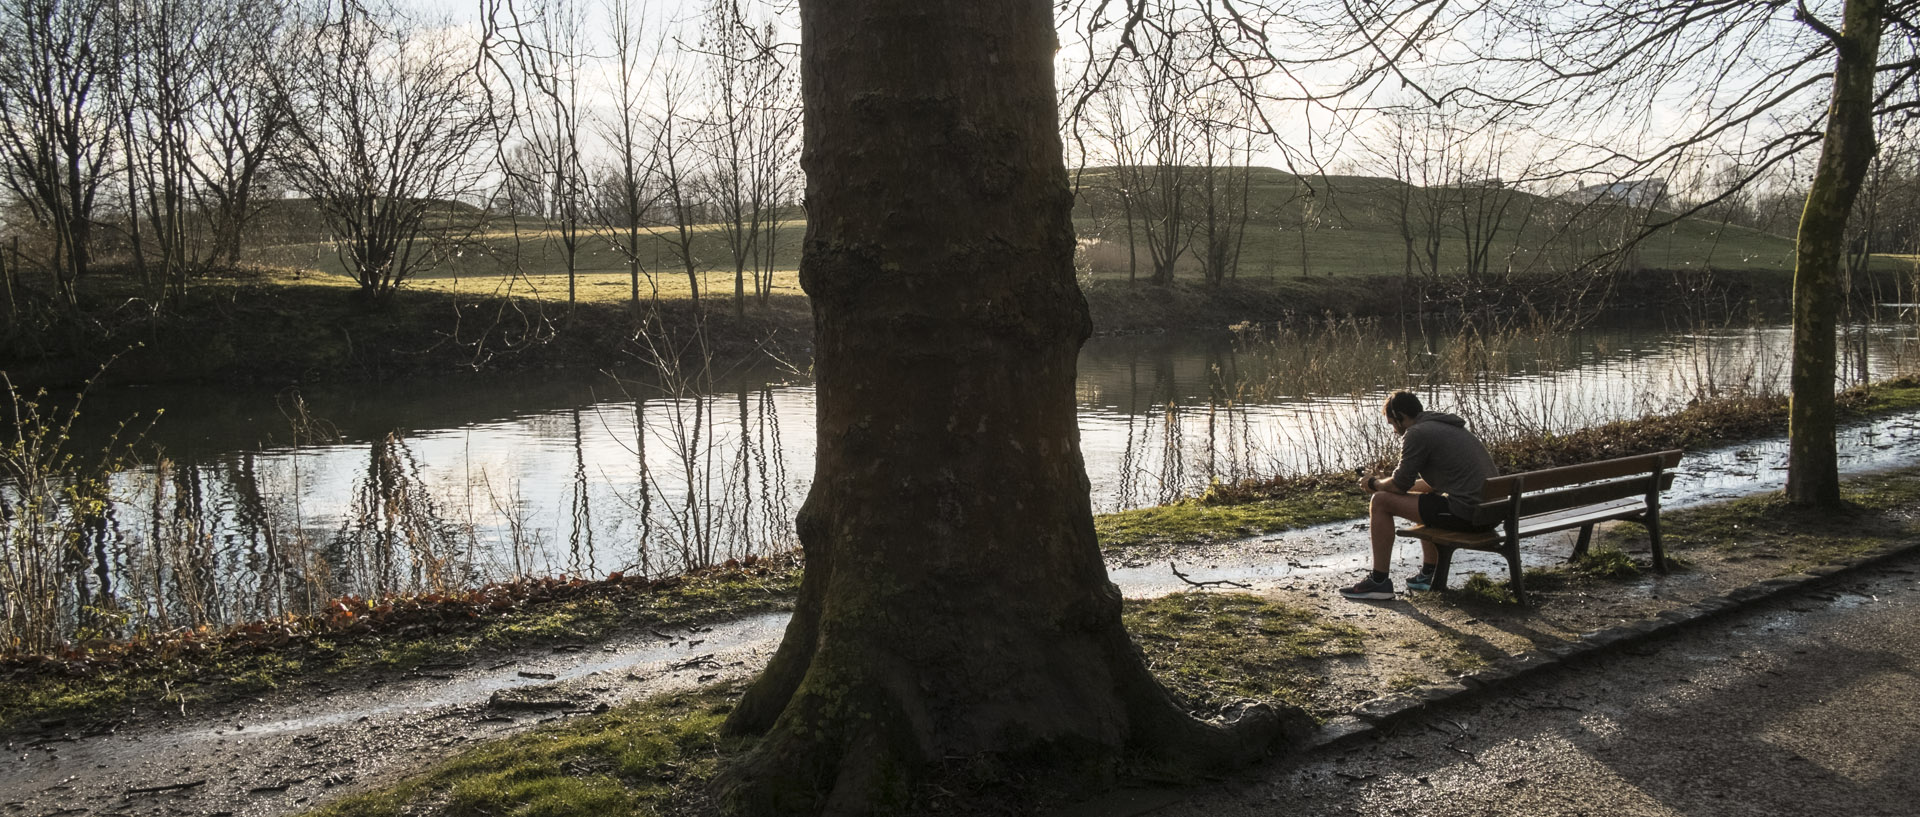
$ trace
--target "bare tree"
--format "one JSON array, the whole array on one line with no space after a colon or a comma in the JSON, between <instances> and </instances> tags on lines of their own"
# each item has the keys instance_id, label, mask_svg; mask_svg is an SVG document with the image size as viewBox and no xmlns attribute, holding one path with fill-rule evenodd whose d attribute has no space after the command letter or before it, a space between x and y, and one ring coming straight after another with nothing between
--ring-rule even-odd
<instances>
[{"instance_id":1,"label":"bare tree","mask_svg":"<svg viewBox=\"0 0 1920 817\"><path fill-rule=\"evenodd\" d=\"M720 233L726 242L733 267L735 316L745 314L747 268L752 267L756 289L762 291L762 265L765 258L769 274L777 221L776 200L792 143L793 106L787 96L794 84L791 72L780 55L776 23L749 19L739 0L711 0L703 16L700 47L706 62L706 117L702 127L709 171L703 178L707 199L715 205Z\"/></svg>"},{"instance_id":2,"label":"bare tree","mask_svg":"<svg viewBox=\"0 0 1920 817\"><path fill-rule=\"evenodd\" d=\"M501 135L517 133L521 138L517 152L501 164L519 199L533 194L540 197L531 214L543 219L542 240L557 241L567 277L569 305L578 301L578 266L584 229L583 206L586 195L586 173L582 147L585 119L582 93L587 19L584 7L576 0L507 0L485 6L490 43L510 53L517 102L510 114L513 127L500 129Z\"/></svg>"},{"instance_id":3,"label":"bare tree","mask_svg":"<svg viewBox=\"0 0 1920 817\"><path fill-rule=\"evenodd\" d=\"M650 192L649 179L653 174L653 158L645 129L646 120L643 108L650 92L648 82L660 50L648 51L649 22L630 2L611 0L606 10L610 23L612 73L611 110L599 129L613 151L612 171L600 187L613 193L602 200L593 221L607 231L609 243L620 253L629 270L631 303L637 307L641 298L641 279L645 271L641 249L643 233L652 244L651 232L645 230L647 212L657 201L657 195ZM658 298L658 286L648 273L651 297Z\"/></svg>"},{"instance_id":4,"label":"bare tree","mask_svg":"<svg viewBox=\"0 0 1920 817\"><path fill-rule=\"evenodd\" d=\"M206 56L206 74L217 89L191 111L193 142L188 165L196 180L196 194L203 216L211 220L213 264L239 265L247 227L263 206L256 193L269 169L270 158L286 124L286 111L274 94L270 67L290 58L285 50L289 10L287 0L238 0L222 5L214 23L218 41Z\"/></svg>"},{"instance_id":5,"label":"bare tree","mask_svg":"<svg viewBox=\"0 0 1920 817\"><path fill-rule=\"evenodd\" d=\"M4 160L4 182L52 237L45 264L53 273L57 298L70 307L78 304L75 285L91 268L96 206L102 187L112 173L117 133L108 86L117 52L111 39L109 5L103 0L11 0L0 5L0 160Z\"/></svg>"},{"instance_id":6,"label":"bare tree","mask_svg":"<svg viewBox=\"0 0 1920 817\"><path fill-rule=\"evenodd\" d=\"M1250 212L1252 157L1252 133L1244 127L1249 118L1241 107L1244 101L1228 95L1214 95L1200 102L1197 112L1200 144L1197 192L1202 201L1202 212L1198 221L1198 242L1203 279L1207 285L1217 287L1236 275Z\"/></svg>"},{"instance_id":7,"label":"bare tree","mask_svg":"<svg viewBox=\"0 0 1920 817\"><path fill-rule=\"evenodd\" d=\"M687 277L690 298L698 307L700 298L699 273L700 260L695 250L696 226L701 223L700 174L705 170L697 152L700 120L692 107L691 91L687 77L678 65L669 65L656 72L656 102L646 121L655 180L660 191L659 201L666 209L666 226L672 230L663 237Z\"/></svg>"},{"instance_id":8,"label":"bare tree","mask_svg":"<svg viewBox=\"0 0 1920 817\"><path fill-rule=\"evenodd\" d=\"M129 181L131 225L137 234L142 215L149 226L155 259L141 252L142 267L157 260L161 299L174 299L184 295L190 275L201 266L209 246L196 211L196 181L192 172L195 147L192 116L221 92L209 70L219 31L213 10L188 0L150 0L117 4L119 42L127 49L116 83L121 90Z\"/></svg>"},{"instance_id":9,"label":"bare tree","mask_svg":"<svg viewBox=\"0 0 1920 817\"><path fill-rule=\"evenodd\" d=\"M1135 201L1145 177L1137 127L1123 93L1117 87L1111 86L1098 96L1096 103L1090 114L1074 124L1086 127L1093 134L1111 169L1100 178L1103 183L1093 191L1095 195L1105 192L1119 200L1127 249L1129 285L1137 283L1139 267Z\"/></svg>"},{"instance_id":10,"label":"bare tree","mask_svg":"<svg viewBox=\"0 0 1920 817\"><path fill-rule=\"evenodd\" d=\"M303 59L291 60L274 80L289 113L286 141L277 162L294 188L305 195L333 231L341 258L366 297L381 299L443 256L435 248L473 229L472 219L463 217L458 198L474 191L480 172L475 149L492 129L492 117L469 51L443 31L416 29L393 13L381 14L350 0L318 12L302 32Z\"/></svg>"},{"instance_id":11,"label":"bare tree","mask_svg":"<svg viewBox=\"0 0 1920 817\"><path fill-rule=\"evenodd\" d=\"M1480 88L1425 89L1438 95L1558 111L1545 128L1566 133L1570 154L1585 153L1593 167L1613 167L1636 173L1682 160L1698 145L1715 145L1748 174L1735 191L1818 144L1820 156L1797 232L1788 498L1796 503L1825 504L1839 501L1838 474L1834 437L1835 331L1840 295L1839 270L1849 215L1876 147L1874 120L1904 115L1920 106L1911 91L1920 77L1920 4L1910 0L1832 0L1812 5L1803 2L1693 3L1634 2L1553 8L1518 0L1442 10L1418 1L1365 3L1351 18L1383 55L1413 46L1409 29L1382 25L1388 20L1422 19L1422 38L1494 22L1493 30L1509 34L1465 50L1466 59L1498 59L1506 72ZM1692 103L1678 128L1656 129L1647 120L1661 101L1678 97ZM1646 224L1648 233L1715 201ZM1622 150L1633 134L1651 132L1643 150Z\"/></svg>"}]
</instances>

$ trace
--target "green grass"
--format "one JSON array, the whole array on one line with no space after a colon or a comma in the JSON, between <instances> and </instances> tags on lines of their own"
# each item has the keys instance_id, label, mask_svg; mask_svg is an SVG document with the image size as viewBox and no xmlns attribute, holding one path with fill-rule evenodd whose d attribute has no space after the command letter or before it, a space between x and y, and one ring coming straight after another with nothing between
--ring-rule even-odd
<instances>
[{"instance_id":1,"label":"green grass","mask_svg":"<svg viewBox=\"0 0 1920 817\"><path fill-rule=\"evenodd\" d=\"M1838 396L1840 407L1847 415L1862 416L1909 411L1920 409L1920 375L1907 375L1881 382L1852 388Z\"/></svg>"},{"instance_id":2,"label":"green grass","mask_svg":"<svg viewBox=\"0 0 1920 817\"><path fill-rule=\"evenodd\" d=\"M1166 686L1201 707L1209 707L1240 698L1280 701L1313 711L1312 694L1323 685L1314 662L1331 657L1361 655L1365 647L1365 633L1352 626L1325 620L1318 613L1247 594L1217 593L1182 593L1145 601L1128 600L1124 614L1125 624Z\"/></svg>"},{"instance_id":3,"label":"green grass","mask_svg":"<svg viewBox=\"0 0 1920 817\"><path fill-rule=\"evenodd\" d=\"M1365 498L1353 492L1341 492L1322 488L1283 498L1263 499L1231 504L1215 504L1205 497L1162 506L1100 515L1094 520L1103 548L1121 548L1155 544L1206 542L1289 530L1328 522L1355 518L1365 514Z\"/></svg>"},{"instance_id":4,"label":"green grass","mask_svg":"<svg viewBox=\"0 0 1920 817\"><path fill-rule=\"evenodd\" d=\"M394 786L340 800L314 813L322 817L397 817L419 814L555 817L562 815L662 815L682 813L701 796L702 784L712 777L727 749L717 730L731 708L732 690L710 686L699 691L656 698L554 728L541 729L479 747Z\"/></svg>"},{"instance_id":5,"label":"green grass","mask_svg":"<svg viewBox=\"0 0 1920 817\"><path fill-rule=\"evenodd\" d=\"M1852 478L1842 483L1842 506L1833 509L1809 508L1789 504L1781 494L1770 494L1662 514L1662 528L1668 549L1680 551L1705 550L1733 560L1769 559L1778 562L1777 573L1790 573L1821 564L1864 555L1920 537L1920 469L1905 470Z\"/></svg>"},{"instance_id":6,"label":"green grass","mask_svg":"<svg viewBox=\"0 0 1920 817\"><path fill-rule=\"evenodd\" d=\"M1512 198L1508 212L1493 240L1490 257L1524 275L1568 271L1603 251L1616 249L1617 237L1640 225L1640 214L1619 209L1572 204L1509 189L1422 188L1383 178L1356 176L1319 177L1308 180L1273 168L1254 168L1248 196L1249 214L1239 273L1241 281L1375 276L1402 272L1405 248L1398 215L1401 200L1410 198L1417 209L1427 201L1457 208L1462 197ZM1696 218L1682 221L1643 242L1636 250L1636 263L1649 269L1790 271L1794 260L1791 238ZM1084 188L1075 215L1078 235L1098 242L1090 251L1096 278L1124 279L1127 274L1126 228L1118 200L1109 191L1117 184L1112 168L1091 168L1079 177ZM1467 250L1454 214L1440 224L1440 270L1443 275L1464 273ZM1198 278L1198 262L1185 258L1177 274ZM1415 243L1424 247L1428 226L1414 223ZM1139 258L1148 257L1143 238L1135 234Z\"/></svg>"},{"instance_id":7,"label":"green grass","mask_svg":"<svg viewBox=\"0 0 1920 817\"><path fill-rule=\"evenodd\" d=\"M1571 567L1575 571L1591 577L1603 579L1628 579L1638 577L1646 569L1624 551L1615 546L1604 546L1590 549L1588 553L1578 558Z\"/></svg>"},{"instance_id":8,"label":"green grass","mask_svg":"<svg viewBox=\"0 0 1920 817\"><path fill-rule=\"evenodd\" d=\"M672 814L708 809L704 789L721 763L745 747L716 737L735 689L716 687L641 703L479 747L398 784L340 801L317 813L326 817L399 817L403 815L517 815ZM1199 709L1248 696L1315 709L1314 693L1323 687L1325 663L1368 653L1365 632L1306 610L1252 595L1224 593L1187 593L1125 604L1125 623L1159 678ZM1884 533L1917 534L1914 508L1920 507L1920 469L1850 480L1847 491L1854 513L1838 520L1783 509L1766 497L1667 515L1669 536L1716 536L1693 546L1712 547L1748 539L1741 531L1750 527L1789 528L1780 534L1815 553L1825 547L1807 537L1878 518L1872 526ZM1569 569L1528 571L1529 586L1562 584L1576 577L1622 578L1641 567L1616 549L1600 546L1589 558ZM1485 667L1485 659L1448 638L1402 643L1440 672L1456 674ZM1513 604L1507 585L1476 573L1455 597L1490 604ZM1411 689L1432 681L1430 673L1407 669L1386 680L1387 689Z\"/></svg>"},{"instance_id":9,"label":"green grass","mask_svg":"<svg viewBox=\"0 0 1920 817\"><path fill-rule=\"evenodd\" d=\"M1296 287L1299 281L1398 275L1405 262L1398 213L1401 198L1461 197L1459 188L1418 188L1385 178L1354 176L1303 178L1272 168L1254 168L1248 196L1249 215L1236 281L1269 289ZM499 294L511 281L517 292L548 300L566 299L565 253L555 224L539 218L492 216L463 211L458 217L472 222L461 250L418 278L417 285L480 295ZM1608 249L1626 221L1638 224L1637 214L1574 205L1513 190L1472 191L1471 195L1513 196L1511 215L1496 236L1489 256L1525 275L1563 272ZM1636 251L1636 265L1653 269L1783 271L1792 269L1792 241L1786 237L1697 218L1684 220L1643 243ZM261 245L248 252L249 263L313 273L344 282L345 271L327 236L302 202L285 202L260 223ZM1114 170L1092 167L1083 174L1074 216L1075 230L1086 246L1094 284L1127 279L1126 229L1111 192ZM580 299L596 301L625 299L630 287L625 256L612 247L615 234L584 226L575 259ZM733 272L730 249L718 224L690 227L691 247L704 293L731 294ZM686 297L688 286L672 227L643 230L639 255L667 297ZM775 291L797 293L796 273L805 225L798 211L782 215L773 265L778 271ZM1450 221L1441 225L1441 273L1462 273L1467 247ZM1176 280L1200 280L1199 264L1190 254L1176 263ZM1310 217L1302 230L1302 202L1309 186L1313 189ZM1136 233L1139 258L1148 258L1144 237ZM1889 257L1880 261L1889 268L1908 265ZM1425 227L1415 226L1416 240L1424 242Z\"/></svg>"}]
</instances>

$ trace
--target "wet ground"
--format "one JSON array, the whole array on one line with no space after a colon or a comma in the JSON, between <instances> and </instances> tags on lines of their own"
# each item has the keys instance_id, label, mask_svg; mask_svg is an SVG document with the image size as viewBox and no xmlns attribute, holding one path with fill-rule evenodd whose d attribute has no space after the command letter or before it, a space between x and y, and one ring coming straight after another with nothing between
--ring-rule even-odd
<instances>
[{"instance_id":1,"label":"wet ground","mask_svg":"<svg viewBox=\"0 0 1920 817\"><path fill-rule=\"evenodd\" d=\"M68 815L277 815L293 813L421 768L465 746L610 705L757 671L777 644L786 616L773 614L686 631L641 634L588 648L423 668L405 676L259 699L219 710L155 713L109 733L69 733L56 725L32 735L8 737L2 747L12 759L0 767L0 817ZM1370 635L1369 656L1330 666L1320 702L1359 701L1375 696L1391 679L1436 679L1448 660L1508 653L1653 614L1765 576L1766 564L1700 564L1684 573L1543 602L1538 610L1474 610L1428 594L1377 605L1353 605L1330 593L1364 564L1365 531L1352 522L1200 549L1172 549L1111 566L1113 578L1130 597L1149 597L1190 589L1166 564L1171 560L1194 580L1232 579L1275 597L1358 626ZM1778 489L1784 466L1785 442L1760 442L1689 456L1669 498L1678 505ZM1851 427L1843 432L1843 468L1854 473L1920 461L1920 414ZM1550 563L1566 557L1567 543L1544 537L1528 541L1528 563ZM1463 553L1454 575L1505 571L1496 559ZM1399 566L1410 569L1418 556L1408 547Z\"/></svg>"},{"instance_id":2,"label":"wet ground","mask_svg":"<svg viewBox=\"0 0 1920 817\"><path fill-rule=\"evenodd\" d=\"M1344 751L1256 770L1256 779L1183 797L1138 798L1134 809L1106 811L1171 817L1233 817L1340 814L1499 817L1620 817L1885 816L1920 814L1920 711L1912 703L1920 698L1920 555L1912 555L1827 585L1696 627L1670 639L1578 661L1511 689L1404 722L1381 739Z\"/></svg>"}]
</instances>

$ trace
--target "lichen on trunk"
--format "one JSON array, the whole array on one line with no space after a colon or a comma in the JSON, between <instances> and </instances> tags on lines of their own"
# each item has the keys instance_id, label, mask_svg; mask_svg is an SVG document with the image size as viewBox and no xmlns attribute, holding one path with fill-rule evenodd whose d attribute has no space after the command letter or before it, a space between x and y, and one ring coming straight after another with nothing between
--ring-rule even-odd
<instances>
[{"instance_id":1,"label":"lichen on trunk","mask_svg":"<svg viewBox=\"0 0 1920 817\"><path fill-rule=\"evenodd\" d=\"M808 222L800 275L815 312L818 433L815 479L796 526L808 559L795 617L776 656L726 724L732 734L765 736L719 780L723 799L735 813L875 813L906 803L914 780L941 758L989 755L1055 764L1062 773L1098 781L1131 751L1177 764L1216 765L1256 758L1306 716L1255 706L1229 724L1189 717L1153 678L1121 624L1120 594L1107 578L1095 536L1075 412L1075 359L1091 328L1072 268L1071 200L1059 142L1051 68L1056 44L1047 0L875 4L846 0L809 0L801 4Z\"/></svg>"}]
</instances>

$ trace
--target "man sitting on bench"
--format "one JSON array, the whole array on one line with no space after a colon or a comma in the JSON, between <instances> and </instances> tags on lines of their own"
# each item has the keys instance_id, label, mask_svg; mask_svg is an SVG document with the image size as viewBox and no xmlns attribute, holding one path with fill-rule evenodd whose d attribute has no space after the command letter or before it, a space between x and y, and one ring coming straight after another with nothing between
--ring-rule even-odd
<instances>
[{"instance_id":1,"label":"man sitting on bench","mask_svg":"<svg viewBox=\"0 0 1920 817\"><path fill-rule=\"evenodd\" d=\"M1395 517L1439 528L1458 530L1486 530L1470 524L1481 498L1482 485L1498 473L1486 446L1466 428L1464 419L1452 414L1424 410L1416 394L1404 390L1393 393L1385 403L1384 413L1393 430L1403 438L1401 459L1392 477L1383 481L1369 475L1361 481L1361 489L1370 494L1371 573L1357 584L1339 591L1346 599L1389 600L1395 597L1394 585L1388 574L1395 537ZM1429 590L1439 558L1434 544L1423 540L1423 565L1420 572L1406 579L1408 590Z\"/></svg>"}]
</instances>

